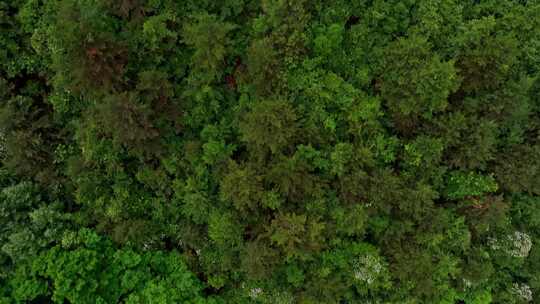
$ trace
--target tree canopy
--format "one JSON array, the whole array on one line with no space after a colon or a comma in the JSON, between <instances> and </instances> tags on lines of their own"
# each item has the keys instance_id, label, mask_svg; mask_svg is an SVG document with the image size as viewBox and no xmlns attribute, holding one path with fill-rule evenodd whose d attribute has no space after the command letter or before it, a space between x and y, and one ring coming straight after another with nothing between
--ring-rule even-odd
<instances>
[{"instance_id":1,"label":"tree canopy","mask_svg":"<svg viewBox=\"0 0 540 304\"><path fill-rule=\"evenodd\" d=\"M334 0L227 0L223 1L193 0L0 0L0 303L190 303L330 304L375 303L507 304L540 303L540 0Z\"/></svg>"}]
</instances>

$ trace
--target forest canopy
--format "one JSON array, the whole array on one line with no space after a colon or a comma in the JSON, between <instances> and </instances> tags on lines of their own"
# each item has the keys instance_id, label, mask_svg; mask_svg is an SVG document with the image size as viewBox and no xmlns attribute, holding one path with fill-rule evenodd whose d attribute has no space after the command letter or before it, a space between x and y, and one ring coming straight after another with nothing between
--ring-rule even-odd
<instances>
[{"instance_id":1,"label":"forest canopy","mask_svg":"<svg viewBox=\"0 0 540 304\"><path fill-rule=\"evenodd\" d=\"M342 304L365 303L392 304L507 304L540 303L540 1L534 0L99 0L0 0L0 303L175 303Z\"/></svg>"}]
</instances>

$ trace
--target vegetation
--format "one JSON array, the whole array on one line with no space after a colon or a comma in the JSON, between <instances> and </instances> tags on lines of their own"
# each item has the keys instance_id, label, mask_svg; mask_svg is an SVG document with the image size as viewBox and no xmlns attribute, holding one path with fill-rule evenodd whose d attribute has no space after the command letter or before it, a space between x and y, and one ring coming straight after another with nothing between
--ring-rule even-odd
<instances>
[{"instance_id":1,"label":"vegetation","mask_svg":"<svg viewBox=\"0 0 540 304\"><path fill-rule=\"evenodd\" d=\"M382 303L388 304L439 303L443 304L540 303L540 0L333 0L227 0L223 1L123 0L0 0L0 303L241 303L308 304Z\"/></svg>"}]
</instances>

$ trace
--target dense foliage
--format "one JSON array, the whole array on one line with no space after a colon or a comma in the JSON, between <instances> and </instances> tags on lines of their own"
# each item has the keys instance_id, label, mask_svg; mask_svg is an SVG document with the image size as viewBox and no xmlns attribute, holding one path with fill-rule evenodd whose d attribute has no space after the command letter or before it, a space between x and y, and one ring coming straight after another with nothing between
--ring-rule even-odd
<instances>
[{"instance_id":1,"label":"dense foliage","mask_svg":"<svg viewBox=\"0 0 540 304\"><path fill-rule=\"evenodd\" d=\"M0 303L273 303L277 304L414 303L540 303L540 0L259 0L0 0Z\"/></svg>"}]
</instances>

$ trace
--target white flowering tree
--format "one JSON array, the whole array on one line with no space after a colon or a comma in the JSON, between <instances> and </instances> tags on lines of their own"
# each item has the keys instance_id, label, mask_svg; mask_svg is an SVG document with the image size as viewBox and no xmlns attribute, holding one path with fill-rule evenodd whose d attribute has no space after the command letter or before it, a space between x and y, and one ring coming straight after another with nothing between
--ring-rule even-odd
<instances>
[{"instance_id":1,"label":"white flowering tree","mask_svg":"<svg viewBox=\"0 0 540 304\"><path fill-rule=\"evenodd\" d=\"M529 254L532 247L532 243L531 236L525 232L515 231L509 234L502 238L489 238L488 243L490 247L493 251L501 251L508 255L512 257L519 258L526 258Z\"/></svg>"},{"instance_id":2,"label":"white flowering tree","mask_svg":"<svg viewBox=\"0 0 540 304\"><path fill-rule=\"evenodd\" d=\"M322 264L319 270L318 276L331 284L336 285L335 289L342 288L351 291L351 294L361 295L359 298L353 296L347 300L358 301L364 303L387 291L391 285L387 262L372 245L365 243L349 243L339 249L324 253L322 257ZM347 294L342 291L341 294Z\"/></svg>"},{"instance_id":3,"label":"white flowering tree","mask_svg":"<svg viewBox=\"0 0 540 304\"><path fill-rule=\"evenodd\" d=\"M512 286L511 292L520 300L528 303L532 301L533 299L533 293L529 285L528 285L524 283L513 283Z\"/></svg>"}]
</instances>

